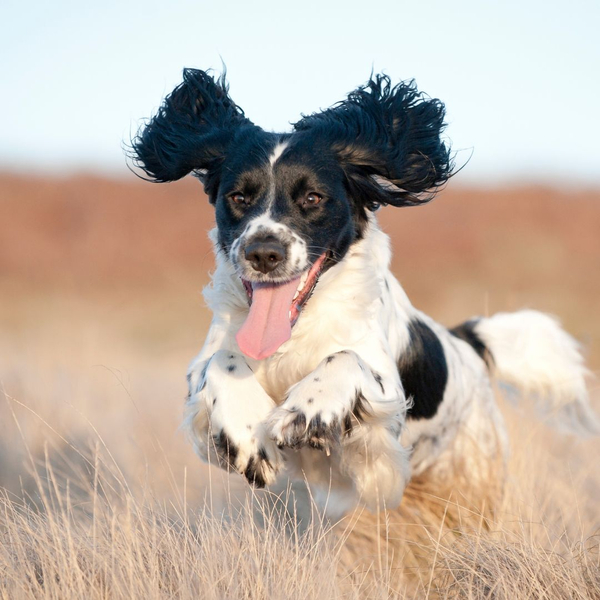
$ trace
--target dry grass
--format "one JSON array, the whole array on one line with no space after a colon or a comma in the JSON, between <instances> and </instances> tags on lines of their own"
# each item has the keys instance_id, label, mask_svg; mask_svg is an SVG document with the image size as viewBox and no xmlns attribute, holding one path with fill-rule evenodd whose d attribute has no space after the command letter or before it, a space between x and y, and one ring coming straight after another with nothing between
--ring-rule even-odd
<instances>
[{"instance_id":1,"label":"dry grass","mask_svg":"<svg viewBox=\"0 0 600 600\"><path fill-rule=\"evenodd\" d=\"M209 319L200 299L201 280L211 263L199 218L208 219L206 209L188 202L197 189L185 185L171 198L165 188L86 179L38 182L6 178L0 182L4 218L0 223L0 413L0 598L462 598L600 598L600 494L599 441L560 436L539 422L525 407L504 406L513 449L503 495L496 488L474 489L471 474L445 485L413 481L399 510L375 516L360 511L334 526L303 520L286 510L294 502L267 494L252 494L241 480L200 464L178 430L185 391L184 367L201 342ZM527 190L505 194L465 192L439 199L435 210L392 212L384 225L395 235L396 268L415 303L448 324L474 313L532 305L561 314L570 330L587 342L593 369L599 364L600 319L596 308L600 285L597 269L600 259L598 192L566 199L563 193ZM310 502L297 490L297 502Z\"/></svg>"},{"instance_id":2,"label":"dry grass","mask_svg":"<svg viewBox=\"0 0 600 600\"><path fill-rule=\"evenodd\" d=\"M0 592L2 598L375 598L600 598L600 511L597 504L600 476L588 456L598 454L599 441L576 442L570 438L558 438L528 415L509 413L514 450L510 467L510 479L503 495L469 489L469 477L443 489L433 489L425 482L413 482L400 509L375 516L359 510L334 526L316 520L299 523L288 491L281 496L268 493L252 494L236 478L222 479L216 471L206 475L211 482L199 495L189 492L184 471L176 490L165 496L153 489L151 476L142 481L124 473L109 444L89 425L93 449L76 447L48 421L40 420L44 442L35 453L25 444L31 482L15 493L5 490L0 499ZM13 398L6 398L6 408L24 442L29 418L39 419Z\"/></svg>"}]
</instances>

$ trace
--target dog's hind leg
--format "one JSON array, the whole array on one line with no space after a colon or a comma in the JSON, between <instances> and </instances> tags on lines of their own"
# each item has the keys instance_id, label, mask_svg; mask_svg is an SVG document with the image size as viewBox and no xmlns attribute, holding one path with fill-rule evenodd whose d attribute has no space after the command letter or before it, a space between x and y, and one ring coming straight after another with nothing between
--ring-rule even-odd
<instances>
[{"instance_id":1,"label":"dog's hind leg","mask_svg":"<svg viewBox=\"0 0 600 600\"><path fill-rule=\"evenodd\" d=\"M356 499L372 509L396 506L400 501L409 476L409 453L398 441L404 424L407 404L393 361L380 360L381 372L374 371L355 351L343 350L324 358L315 370L291 388L284 403L273 411L269 419L271 435L281 447L299 449L308 447L320 450L333 459L332 467L351 480Z\"/></svg>"}]
</instances>

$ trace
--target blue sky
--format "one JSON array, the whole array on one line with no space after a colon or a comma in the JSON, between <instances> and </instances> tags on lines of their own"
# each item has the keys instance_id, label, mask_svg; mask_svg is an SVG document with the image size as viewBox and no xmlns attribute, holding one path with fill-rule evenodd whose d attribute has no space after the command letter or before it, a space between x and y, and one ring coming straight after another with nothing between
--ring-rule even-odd
<instances>
[{"instance_id":1,"label":"blue sky","mask_svg":"<svg viewBox=\"0 0 600 600\"><path fill-rule=\"evenodd\" d=\"M449 125L447 131L460 163L472 158L458 178L464 183L545 182L551 184L600 185L600 4L597 0L545 1L530 0L494 2L470 0L405 2L389 0L276 2L205 1L121 2L110 0L98 3L64 0L24 2L4 1L0 26L0 169L66 173L81 170L127 176L121 145L180 80L183 66L221 69L221 60L227 65L231 95L253 121L267 129L284 130L302 114L330 106L367 79L371 70L387 72L394 81L415 78L420 89L446 102Z\"/></svg>"}]
</instances>

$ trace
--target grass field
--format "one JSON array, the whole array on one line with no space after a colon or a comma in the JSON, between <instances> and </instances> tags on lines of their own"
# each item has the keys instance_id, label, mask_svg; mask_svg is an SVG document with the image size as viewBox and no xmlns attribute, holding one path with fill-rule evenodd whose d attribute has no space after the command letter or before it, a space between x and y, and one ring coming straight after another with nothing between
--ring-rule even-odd
<instances>
[{"instance_id":1,"label":"grass field","mask_svg":"<svg viewBox=\"0 0 600 600\"><path fill-rule=\"evenodd\" d=\"M4 394L0 398L0 598L507 598L600 598L600 441L560 435L537 419L528 405L502 404L510 432L512 452L505 492L473 490L468 475L440 490L418 481L410 485L401 509L376 516L360 511L336 525L314 522L304 534L281 508L284 499L268 494L252 494L239 478L201 464L179 431L187 363L201 345L209 320L200 292L213 263L205 236L213 217L197 181L165 186L83 177L55 180L3 175L0 179L0 379ZM581 340L592 372L600 368L600 192L537 189L477 190L449 190L425 208L383 211L380 219L393 238L395 271L415 304L448 326L472 315L529 306L557 314L568 330ZM600 408L598 382L589 380L596 410Z\"/></svg>"}]
</instances>

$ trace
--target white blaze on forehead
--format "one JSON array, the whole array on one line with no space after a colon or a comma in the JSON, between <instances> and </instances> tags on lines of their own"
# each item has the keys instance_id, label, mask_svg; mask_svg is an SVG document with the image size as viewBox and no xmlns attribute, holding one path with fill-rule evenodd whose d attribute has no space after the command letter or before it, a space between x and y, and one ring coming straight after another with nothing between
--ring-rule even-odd
<instances>
[{"instance_id":1,"label":"white blaze on forehead","mask_svg":"<svg viewBox=\"0 0 600 600\"><path fill-rule=\"evenodd\" d=\"M235 264L241 249L256 234L272 235L286 245L287 251L287 270L294 273L300 272L309 268L309 261L307 243L291 227L275 220L271 215L271 211L275 198L275 188L274 165L288 146L288 142L282 142L277 144L269 158L270 174L268 198L264 212L250 221L241 234L233 244L229 255Z\"/></svg>"},{"instance_id":2,"label":"white blaze on forehead","mask_svg":"<svg viewBox=\"0 0 600 600\"><path fill-rule=\"evenodd\" d=\"M277 144L273 151L273 152L269 158L269 162L271 166L274 166L277 161L280 157L286 148L287 148L288 144L287 142L283 142Z\"/></svg>"},{"instance_id":3,"label":"white blaze on forehead","mask_svg":"<svg viewBox=\"0 0 600 600\"><path fill-rule=\"evenodd\" d=\"M271 209L275 201L276 187L274 172L274 165L288 146L288 142L280 142L275 147L269 158L269 171L268 175L269 179L269 187L266 213L270 214Z\"/></svg>"}]
</instances>

